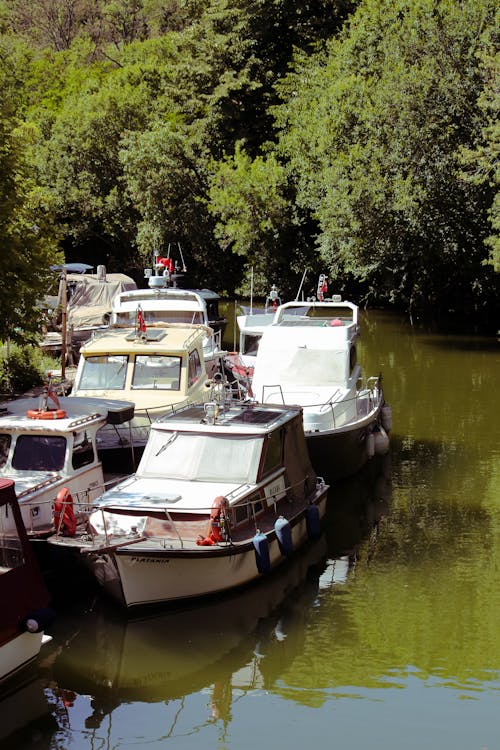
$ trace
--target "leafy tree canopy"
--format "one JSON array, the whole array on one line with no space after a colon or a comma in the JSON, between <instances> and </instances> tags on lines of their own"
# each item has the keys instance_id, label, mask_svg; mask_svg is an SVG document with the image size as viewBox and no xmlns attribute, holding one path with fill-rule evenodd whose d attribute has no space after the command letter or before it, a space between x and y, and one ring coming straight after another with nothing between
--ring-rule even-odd
<instances>
[{"instance_id":1,"label":"leafy tree canopy","mask_svg":"<svg viewBox=\"0 0 500 750\"><path fill-rule=\"evenodd\" d=\"M312 212L321 226L318 241L322 255L335 276L350 272L367 281L374 293L404 302L408 308L439 310L480 304L481 294L490 291L493 280L484 263L487 253L484 242L490 231L488 212L494 199L491 183L464 179L459 158L463 147L475 149L485 136L483 112L477 102L489 86L479 61L481 54L492 46L494 29L498 28L495 3L490 0L471 0L460 3L429 0L386 2L364 0L339 39L331 40L326 54L297 58L295 71L286 78L280 89L285 101L276 111L281 136L279 149L297 186L297 202Z\"/></svg>"},{"instance_id":2,"label":"leafy tree canopy","mask_svg":"<svg viewBox=\"0 0 500 750\"><path fill-rule=\"evenodd\" d=\"M0 101L0 275L2 279L2 293L0 297L0 340L22 341L32 339L40 330L42 321L38 304L42 301L53 278L50 265L60 261L52 223L50 196L38 185L29 158L29 145L35 133L19 117L23 88L22 74L24 55L23 49L0 41L0 89L3 95Z\"/></svg>"}]
</instances>

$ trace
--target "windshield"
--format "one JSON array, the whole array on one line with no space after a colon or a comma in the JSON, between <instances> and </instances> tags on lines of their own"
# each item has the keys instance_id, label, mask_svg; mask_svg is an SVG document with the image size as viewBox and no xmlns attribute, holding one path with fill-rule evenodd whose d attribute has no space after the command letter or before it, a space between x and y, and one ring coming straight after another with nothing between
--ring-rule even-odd
<instances>
[{"instance_id":1,"label":"windshield","mask_svg":"<svg viewBox=\"0 0 500 750\"><path fill-rule=\"evenodd\" d=\"M19 435L16 442L12 459L12 466L14 470L33 471L59 471L63 469L66 450L66 438L62 436Z\"/></svg>"},{"instance_id":2,"label":"windshield","mask_svg":"<svg viewBox=\"0 0 500 750\"><path fill-rule=\"evenodd\" d=\"M132 380L132 388L178 390L180 389L181 367L182 361L180 356L162 355L153 356L147 355L136 355Z\"/></svg>"},{"instance_id":3,"label":"windshield","mask_svg":"<svg viewBox=\"0 0 500 750\"><path fill-rule=\"evenodd\" d=\"M161 431L152 430L147 447L140 464L137 474L141 476L166 476L170 478L193 481L220 481L239 484L256 482L263 441L263 437L247 436L200 434Z\"/></svg>"},{"instance_id":4,"label":"windshield","mask_svg":"<svg viewBox=\"0 0 500 750\"><path fill-rule=\"evenodd\" d=\"M196 324L203 324L204 320L201 312L197 311L164 309L162 310L143 310L142 311L145 323L148 324L158 322ZM125 312L116 312L116 322L121 325L134 326L137 319L137 311L129 311Z\"/></svg>"},{"instance_id":5,"label":"windshield","mask_svg":"<svg viewBox=\"0 0 500 750\"><path fill-rule=\"evenodd\" d=\"M123 390L125 386L128 359L128 355L104 355L100 356L93 356L85 358L78 388L84 390L92 390L96 389L105 390Z\"/></svg>"}]
</instances>

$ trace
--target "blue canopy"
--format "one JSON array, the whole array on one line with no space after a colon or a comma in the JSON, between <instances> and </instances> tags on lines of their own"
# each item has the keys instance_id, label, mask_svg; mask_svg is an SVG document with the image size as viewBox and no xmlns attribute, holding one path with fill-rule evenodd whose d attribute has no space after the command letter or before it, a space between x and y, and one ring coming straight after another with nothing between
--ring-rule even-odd
<instances>
[{"instance_id":1,"label":"blue canopy","mask_svg":"<svg viewBox=\"0 0 500 750\"><path fill-rule=\"evenodd\" d=\"M93 270L93 266L83 263L70 263L62 265L54 265L49 268L54 271L59 271L64 269L71 273L85 273L86 271Z\"/></svg>"}]
</instances>

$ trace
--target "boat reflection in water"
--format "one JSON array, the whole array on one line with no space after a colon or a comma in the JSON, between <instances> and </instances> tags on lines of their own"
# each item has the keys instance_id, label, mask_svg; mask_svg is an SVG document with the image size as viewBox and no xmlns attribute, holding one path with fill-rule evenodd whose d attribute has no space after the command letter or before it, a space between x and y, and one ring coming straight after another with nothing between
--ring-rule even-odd
<instances>
[{"instance_id":1,"label":"boat reflection in water","mask_svg":"<svg viewBox=\"0 0 500 750\"><path fill-rule=\"evenodd\" d=\"M373 463L366 464L360 472L351 478L336 482L330 490L325 521L325 528L327 537L328 557L326 568L320 578L320 587L327 586L331 583L346 583L349 569L356 565L360 544L368 545L364 555L369 559L377 540L378 524L381 519L388 511L392 491L390 454L375 457Z\"/></svg>"},{"instance_id":2,"label":"boat reflection in water","mask_svg":"<svg viewBox=\"0 0 500 750\"><path fill-rule=\"evenodd\" d=\"M217 695L224 694L226 683L246 690L263 685L258 666L262 640L278 640L283 636L280 624L284 611L294 610L296 617L305 616L317 593L319 575L324 568L327 553L324 533L317 541L309 543L289 565L239 592L200 604L161 612L145 617L129 618L104 596L99 597L93 610L81 618L74 638L70 635L66 639L70 645L62 650L54 663L54 678L63 696L68 697L68 690L76 695L91 694L92 700L85 726L99 726L101 719L123 701L136 700L152 702L178 699L213 685L214 701L213 714L223 718Z\"/></svg>"}]
</instances>

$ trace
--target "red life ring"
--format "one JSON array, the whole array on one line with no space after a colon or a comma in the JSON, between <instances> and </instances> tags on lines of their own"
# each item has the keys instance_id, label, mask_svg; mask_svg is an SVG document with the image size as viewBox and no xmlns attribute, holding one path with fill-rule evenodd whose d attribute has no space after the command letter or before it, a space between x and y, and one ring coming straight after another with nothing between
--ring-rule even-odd
<instances>
[{"instance_id":1,"label":"red life ring","mask_svg":"<svg viewBox=\"0 0 500 750\"><path fill-rule=\"evenodd\" d=\"M32 419L47 420L61 419L66 417L66 411L61 409L53 410L43 410L40 409L36 410L27 410L26 415L27 417Z\"/></svg>"},{"instance_id":2,"label":"red life ring","mask_svg":"<svg viewBox=\"0 0 500 750\"><path fill-rule=\"evenodd\" d=\"M221 529L223 517L228 507L228 503L226 498L222 496L217 496L214 500L212 505L208 531L208 535L204 538L200 536L196 543L200 546L211 546L225 540Z\"/></svg>"},{"instance_id":3,"label":"red life ring","mask_svg":"<svg viewBox=\"0 0 500 750\"><path fill-rule=\"evenodd\" d=\"M73 499L70 491L66 488L62 488L57 495L54 505L53 519L56 532L66 536L74 536L76 532L77 523L73 508Z\"/></svg>"}]
</instances>

